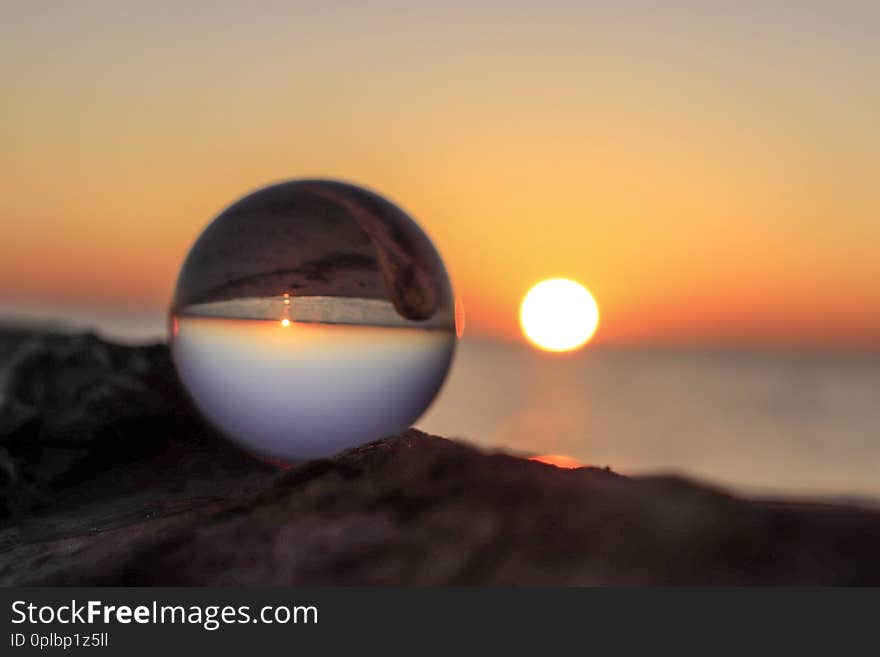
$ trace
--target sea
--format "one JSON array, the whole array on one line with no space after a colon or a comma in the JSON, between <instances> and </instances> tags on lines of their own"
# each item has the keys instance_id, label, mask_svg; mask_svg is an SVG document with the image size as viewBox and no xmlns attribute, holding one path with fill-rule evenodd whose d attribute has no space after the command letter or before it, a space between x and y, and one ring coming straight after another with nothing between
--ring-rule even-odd
<instances>
[{"instance_id":1,"label":"sea","mask_svg":"<svg viewBox=\"0 0 880 657\"><path fill-rule=\"evenodd\" d=\"M428 432L459 439L486 448L522 454L567 456L590 466L606 467L625 475L677 474L744 494L783 497L841 498L876 503L880 498L880 353L793 352L732 349L618 349L589 347L573 354L548 354L520 344L466 338L460 341L453 367L442 390L417 426Z\"/></svg>"},{"instance_id":2,"label":"sea","mask_svg":"<svg viewBox=\"0 0 880 657\"><path fill-rule=\"evenodd\" d=\"M677 475L741 494L854 502L880 506L880 352L854 352L684 348L628 349L591 346L571 354L550 354L519 343L494 341L466 335L458 343L452 368L439 394L415 427L486 449L521 455L557 455L627 475ZM104 337L131 342L151 341L164 335L164 321L105 324Z\"/></svg>"}]
</instances>

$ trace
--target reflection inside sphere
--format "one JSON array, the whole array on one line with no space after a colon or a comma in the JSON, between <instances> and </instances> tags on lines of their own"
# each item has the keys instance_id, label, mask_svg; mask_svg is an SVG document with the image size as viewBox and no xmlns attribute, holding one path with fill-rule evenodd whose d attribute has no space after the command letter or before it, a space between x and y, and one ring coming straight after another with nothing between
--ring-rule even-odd
<instances>
[{"instance_id":1,"label":"reflection inside sphere","mask_svg":"<svg viewBox=\"0 0 880 657\"><path fill-rule=\"evenodd\" d=\"M451 287L440 257L423 231L399 208L372 192L348 184L319 180L285 182L255 192L230 206L207 227L190 251L180 273L172 309L172 355L181 380L203 415L240 446L261 456L289 461L324 456L407 428L426 410L445 379L455 347L455 311Z\"/></svg>"}]
</instances>

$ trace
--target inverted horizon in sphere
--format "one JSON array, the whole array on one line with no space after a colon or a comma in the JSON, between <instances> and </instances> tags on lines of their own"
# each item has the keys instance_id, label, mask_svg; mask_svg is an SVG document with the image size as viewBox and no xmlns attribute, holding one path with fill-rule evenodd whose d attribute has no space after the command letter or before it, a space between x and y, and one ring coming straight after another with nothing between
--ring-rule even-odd
<instances>
[{"instance_id":1,"label":"inverted horizon in sphere","mask_svg":"<svg viewBox=\"0 0 880 657\"><path fill-rule=\"evenodd\" d=\"M307 323L361 325L394 327L410 327L430 329L450 329L448 315L439 314L423 320L410 320L401 316L390 301L381 299L335 296L307 296L307 295L287 294L270 297L249 297L193 304L179 310L180 314L192 317L212 317L223 319L273 320L287 318L294 322Z\"/></svg>"}]
</instances>

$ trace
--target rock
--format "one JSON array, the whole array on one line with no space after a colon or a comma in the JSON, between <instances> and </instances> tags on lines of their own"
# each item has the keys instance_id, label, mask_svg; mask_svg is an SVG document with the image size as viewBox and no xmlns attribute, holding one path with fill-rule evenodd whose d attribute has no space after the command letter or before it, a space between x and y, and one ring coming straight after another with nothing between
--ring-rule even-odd
<instances>
[{"instance_id":1,"label":"rock","mask_svg":"<svg viewBox=\"0 0 880 657\"><path fill-rule=\"evenodd\" d=\"M138 474L139 485L168 483L178 470L197 457L208 471L233 464L235 471L249 472L269 467L242 457L239 452L225 443L194 411L176 378L167 346L159 344L139 348L110 344L93 335L59 335L8 331L0 334L0 353L6 353L0 367L0 381L3 387L0 409L0 486L3 492L0 517L22 517L78 495L81 483L87 486L105 481L105 474L120 470L119 485ZM150 468L159 468L150 476Z\"/></svg>"},{"instance_id":2,"label":"rock","mask_svg":"<svg viewBox=\"0 0 880 657\"><path fill-rule=\"evenodd\" d=\"M21 341L10 364L0 432L0 471L6 490L7 523L0 531L0 584L273 585L350 585L880 584L880 512L834 505L744 500L697 483L670 477L626 477L597 468L562 469L505 454L491 454L414 430L321 460L279 470L232 449L197 417L177 384L164 346L137 348L107 344L92 336L43 336Z\"/></svg>"}]
</instances>

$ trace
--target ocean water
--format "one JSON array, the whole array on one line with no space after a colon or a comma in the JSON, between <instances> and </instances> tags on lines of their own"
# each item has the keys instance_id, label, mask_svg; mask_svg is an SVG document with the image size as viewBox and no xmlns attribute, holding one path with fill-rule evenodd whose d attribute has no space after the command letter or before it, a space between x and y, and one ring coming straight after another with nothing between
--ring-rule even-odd
<instances>
[{"instance_id":1,"label":"ocean water","mask_svg":"<svg viewBox=\"0 0 880 657\"><path fill-rule=\"evenodd\" d=\"M538 352L529 346L480 340L467 335L458 344L452 368L435 401L414 425L428 432L460 439L482 447L527 454L560 454L625 474L677 473L748 493L821 497L863 497L873 503L880 501L880 354L725 350L618 350L589 347L573 355L555 355ZM136 342L161 337L160 322L137 323L134 330L122 321L100 323L105 338ZM0 390L4 379L3 361L16 352L23 338L12 332L4 355L0 333ZM268 359L267 366L283 366L283 360ZM94 325L94 316L82 319Z\"/></svg>"},{"instance_id":2,"label":"ocean water","mask_svg":"<svg viewBox=\"0 0 880 657\"><path fill-rule=\"evenodd\" d=\"M830 497L851 496L880 500L880 354L804 353L690 350L619 350L592 348L566 355L547 354L522 345L466 339L461 341L453 368L438 398L416 426L432 433L459 438L480 446L525 453L562 454L593 466L608 466L623 474L664 473L681 474L749 493Z\"/></svg>"}]
</instances>

